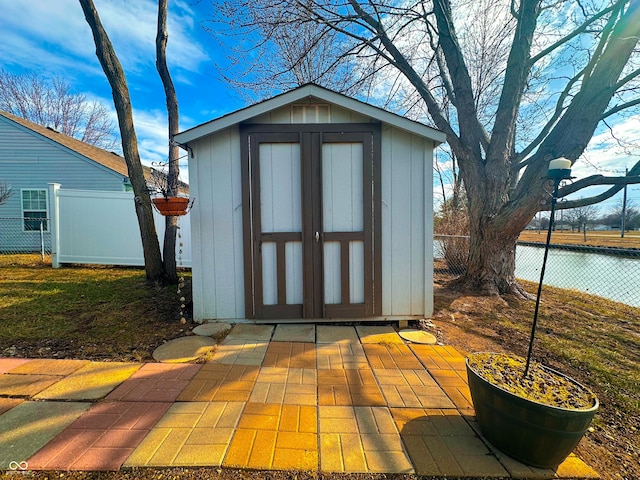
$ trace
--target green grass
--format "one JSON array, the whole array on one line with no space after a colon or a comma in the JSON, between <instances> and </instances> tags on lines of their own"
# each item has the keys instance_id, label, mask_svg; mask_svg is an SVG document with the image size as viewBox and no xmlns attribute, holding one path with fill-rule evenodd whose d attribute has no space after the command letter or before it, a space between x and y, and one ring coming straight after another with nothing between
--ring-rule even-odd
<instances>
[{"instance_id":1,"label":"green grass","mask_svg":"<svg viewBox=\"0 0 640 480\"><path fill-rule=\"evenodd\" d=\"M40 262L37 256L14 256L0 255L0 355L15 346L18 354L28 356L50 356L57 352L62 356L148 360L153 349L165 339L177 337L185 327L178 323L178 296L175 288L146 285L144 270L137 268L75 267L56 269Z\"/></svg>"}]
</instances>

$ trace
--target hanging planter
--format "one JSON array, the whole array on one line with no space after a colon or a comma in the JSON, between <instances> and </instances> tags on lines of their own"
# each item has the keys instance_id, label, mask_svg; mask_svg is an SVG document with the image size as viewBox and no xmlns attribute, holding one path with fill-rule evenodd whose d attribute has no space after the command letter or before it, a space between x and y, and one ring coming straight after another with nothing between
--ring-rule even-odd
<instances>
[{"instance_id":1,"label":"hanging planter","mask_svg":"<svg viewBox=\"0 0 640 480\"><path fill-rule=\"evenodd\" d=\"M152 199L152 203L160 214L164 216L182 216L187 214L193 204L194 199L190 199L187 197L158 197Z\"/></svg>"}]
</instances>

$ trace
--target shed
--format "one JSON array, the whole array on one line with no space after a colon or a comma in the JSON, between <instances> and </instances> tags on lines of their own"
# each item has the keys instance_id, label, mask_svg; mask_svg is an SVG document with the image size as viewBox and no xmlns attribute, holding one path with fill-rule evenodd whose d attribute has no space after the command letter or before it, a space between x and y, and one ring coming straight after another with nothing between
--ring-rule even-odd
<instances>
[{"instance_id":1,"label":"shed","mask_svg":"<svg viewBox=\"0 0 640 480\"><path fill-rule=\"evenodd\" d=\"M191 215L194 320L267 321L293 319L297 321L393 320L431 317L433 306L433 220L432 165L434 148L446 139L442 132L324 88L309 84L179 133L174 140L189 152L189 179L191 194L196 198Z\"/></svg>"}]
</instances>

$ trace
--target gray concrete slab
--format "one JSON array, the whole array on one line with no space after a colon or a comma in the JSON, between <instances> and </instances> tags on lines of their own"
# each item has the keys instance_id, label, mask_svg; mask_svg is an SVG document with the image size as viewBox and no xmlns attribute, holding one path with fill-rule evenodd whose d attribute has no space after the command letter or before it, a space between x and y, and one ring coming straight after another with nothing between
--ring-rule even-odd
<instances>
[{"instance_id":1,"label":"gray concrete slab","mask_svg":"<svg viewBox=\"0 0 640 480\"><path fill-rule=\"evenodd\" d=\"M275 328L271 325L236 324L226 339L229 340L246 340L256 342L270 341L274 329Z\"/></svg>"},{"instance_id":2,"label":"gray concrete slab","mask_svg":"<svg viewBox=\"0 0 640 480\"><path fill-rule=\"evenodd\" d=\"M9 469L16 470L18 465L25 461L62 431L90 407L91 403L79 402L38 402L26 401L8 411L0 417L0 471Z\"/></svg>"},{"instance_id":3,"label":"gray concrete slab","mask_svg":"<svg viewBox=\"0 0 640 480\"><path fill-rule=\"evenodd\" d=\"M318 325L316 328L317 344L337 343L359 343L359 338L354 327L350 326Z\"/></svg>"},{"instance_id":4,"label":"gray concrete slab","mask_svg":"<svg viewBox=\"0 0 640 480\"><path fill-rule=\"evenodd\" d=\"M311 324L278 324L272 337L272 341L293 342L298 342L315 343L316 332L315 325Z\"/></svg>"},{"instance_id":5,"label":"gray concrete slab","mask_svg":"<svg viewBox=\"0 0 640 480\"><path fill-rule=\"evenodd\" d=\"M169 341L159 347L152 353L155 360L166 363L185 363L193 361L206 355L212 351L216 344L216 341L209 337L197 336L193 336L183 337Z\"/></svg>"},{"instance_id":6,"label":"gray concrete slab","mask_svg":"<svg viewBox=\"0 0 640 480\"><path fill-rule=\"evenodd\" d=\"M412 329L405 329L398 332L401 338L410 342L415 343L422 344L433 345L437 343L437 339L433 334L426 332L422 330Z\"/></svg>"},{"instance_id":7,"label":"gray concrete slab","mask_svg":"<svg viewBox=\"0 0 640 480\"><path fill-rule=\"evenodd\" d=\"M194 328L192 332L196 335L203 336L209 336L213 337L216 336L221 335L225 332L231 329L231 325L227 323L221 322L210 322L208 323L204 323Z\"/></svg>"}]
</instances>

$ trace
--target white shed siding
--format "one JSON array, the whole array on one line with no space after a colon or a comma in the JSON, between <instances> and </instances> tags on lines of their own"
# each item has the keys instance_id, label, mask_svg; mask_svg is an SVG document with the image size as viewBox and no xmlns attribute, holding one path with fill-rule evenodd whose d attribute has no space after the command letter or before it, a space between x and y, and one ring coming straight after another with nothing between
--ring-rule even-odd
<instances>
[{"instance_id":1,"label":"white shed siding","mask_svg":"<svg viewBox=\"0 0 640 480\"><path fill-rule=\"evenodd\" d=\"M287 107L280 108L251 119L249 123L256 124L288 124L292 123L291 114L291 105L285 106ZM370 122L370 118L359 114L350 110L342 108L336 105L330 105L330 115L331 123L366 123Z\"/></svg>"},{"instance_id":2,"label":"white shed siding","mask_svg":"<svg viewBox=\"0 0 640 480\"><path fill-rule=\"evenodd\" d=\"M194 317L198 319L223 318L231 319L244 317L244 288L242 222L241 171L239 129L235 127L204 138L193 145L195 159L190 159L190 192L196 199L192 210L193 276Z\"/></svg>"},{"instance_id":3,"label":"white shed siding","mask_svg":"<svg viewBox=\"0 0 640 480\"><path fill-rule=\"evenodd\" d=\"M394 128L384 127L382 137L382 314L386 316L415 315L430 316L432 307L431 291L432 287L430 283L432 276L432 259L429 253L432 235L431 183L427 174L431 170L430 146L425 139Z\"/></svg>"}]
</instances>

